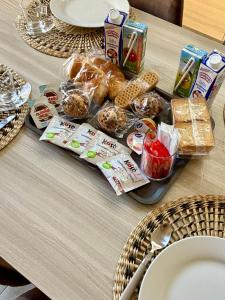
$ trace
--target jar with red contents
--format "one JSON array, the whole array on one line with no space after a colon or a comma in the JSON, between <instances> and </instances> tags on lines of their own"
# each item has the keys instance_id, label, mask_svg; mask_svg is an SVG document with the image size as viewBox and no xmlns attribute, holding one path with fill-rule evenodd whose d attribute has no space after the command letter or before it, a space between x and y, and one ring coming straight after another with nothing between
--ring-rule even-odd
<instances>
[{"instance_id":1,"label":"jar with red contents","mask_svg":"<svg viewBox=\"0 0 225 300\"><path fill-rule=\"evenodd\" d=\"M143 145L143 151L141 159L141 168L148 178L159 181L167 178L172 174L174 163L176 158L176 154L175 152L172 156L168 150L159 140L151 138L151 135L147 134Z\"/></svg>"}]
</instances>

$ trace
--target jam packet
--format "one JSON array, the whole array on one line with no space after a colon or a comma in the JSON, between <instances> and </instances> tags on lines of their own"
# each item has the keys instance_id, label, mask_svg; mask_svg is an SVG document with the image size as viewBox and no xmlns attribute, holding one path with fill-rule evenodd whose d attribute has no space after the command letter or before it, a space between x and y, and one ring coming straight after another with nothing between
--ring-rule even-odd
<instances>
[{"instance_id":1,"label":"jam packet","mask_svg":"<svg viewBox=\"0 0 225 300\"><path fill-rule=\"evenodd\" d=\"M54 116L58 116L57 110L56 109L53 105L49 103L47 98L43 96L36 100L35 100L31 109L31 116L37 128L41 129L47 127L50 122L50 121Z\"/></svg>"},{"instance_id":2,"label":"jam packet","mask_svg":"<svg viewBox=\"0 0 225 300\"><path fill-rule=\"evenodd\" d=\"M39 86L39 90L42 97L43 96L47 97L49 103L55 106L56 110L59 112L61 111L62 107L62 101L63 95L61 91L60 92L59 84L55 84L57 83L53 84L48 84Z\"/></svg>"},{"instance_id":3,"label":"jam packet","mask_svg":"<svg viewBox=\"0 0 225 300\"><path fill-rule=\"evenodd\" d=\"M103 160L111 157L121 153L131 153L130 149L121 144L115 139L114 139L107 135L99 131L98 131L94 139L90 142L85 150L81 155L80 157L85 160L91 163L96 165L99 162Z\"/></svg>"},{"instance_id":4,"label":"jam packet","mask_svg":"<svg viewBox=\"0 0 225 300\"><path fill-rule=\"evenodd\" d=\"M70 139L72 135L76 132L79 127L79 125L68 121L63 119L63 118L56 116L51 120L51 121L46 129L42 135L40 139L40 141L47 141L53 144L57 145L61 147L66 148L66 145Z\"/></svg>"},{"instance_id":5,"label":"jam packet","mask_svg":"<svg viewBox=\"0 0 225 300\"><path fill-rule=\"evenodd\" d=\"M118 196L122 194L130 191L146 184L150 182L145 175L144 175L130 155L124 153L113 157L109 158L97 163L97 165L109 182L115 191Z\"/></svg>"},{"instance_id":6,"label":"jam packet","mask_svg":"<svg viewBox=\"0 0 225 300\"><path fill-rule=\"evenodd\" d=\"M77 131L72 135L69 141L66 145L66 148L78 154L81 154L86 148L91 141L96 137L97 131L96 129L87 123L82 123L84 124L81 124Z\"/></svg>"}]
</instances>

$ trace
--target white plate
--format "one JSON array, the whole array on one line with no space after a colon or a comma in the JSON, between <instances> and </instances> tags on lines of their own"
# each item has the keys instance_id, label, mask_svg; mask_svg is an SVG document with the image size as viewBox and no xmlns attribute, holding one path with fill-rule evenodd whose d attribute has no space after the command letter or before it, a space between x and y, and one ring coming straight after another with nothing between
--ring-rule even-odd
<instances>
[{"instance_id":1,"label":"white plate","mask_svg":"<svg viewBox=\"0 0 225 300\"><path fill-rule=\"evenodd\" d=\"M150 266L145 275L140 289L139 300L221 300L225 299L225 239L214 237L194 237L185 239L173 244L163 251L154 261Z\"/></svg>"},{"instance_id":2,"label":"white plate","mask_svg":"<svg viewBox=\"0 0 225 300\"><path fill-rule=\"evenodd\" d=\"M128 14L129 12L129 4L127 0L50 0L50 8L53 14L59 19L69 24L82 27L100 27L104 26L104 21L108 13L111 8L116 8Z\"/></svg>"}]
</instances>

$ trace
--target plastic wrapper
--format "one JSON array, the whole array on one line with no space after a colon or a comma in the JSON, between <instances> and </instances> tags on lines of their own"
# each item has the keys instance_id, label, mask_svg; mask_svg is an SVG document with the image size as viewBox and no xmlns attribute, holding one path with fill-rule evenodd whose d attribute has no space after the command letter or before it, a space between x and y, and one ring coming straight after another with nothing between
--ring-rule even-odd
<instances>
[{"instance_id":1,"label":"plastic wrapper","mask_svg":"<svg viewBox=\"0 0 225 300\"><path fill-rule=\"evenodd\" d=\"M154 72L149 72L144 73L139 77L133 80L129 81L125 88L121 90L117 96L115 98L115 104L123 108L130 108L134 99L143 94L154 89L159 79L158 75Z\"/></svg>"},{"instance_id":2,"label":"plastic wrapper","mask_svg":"<svg viewBox=\"0 0 225 300\"><path fill-rule=\"evenodd\" d=\"M213 149L215 145L211 122L211 121L207 106L206 101L203 97L193 99L172 99L171 103L173 118L173 122L175 126L179 132L180 138L178 150L179 155L186 155L190 156L195 157L206 155Z\"/></svg>"},{"instance_id":3,"label":"plastic wrapper","mask_svg":"<svg viewBox=\"0 0 225 300\"><path fill-rule=\"evenodd\" d=\"M80 155L87 147L90 142L94 139L95 139L97 132L97 130L87 123L82 123L84 124L81 124L77 131L71 136L67 144L66 143L66 148Z\"/></svg>"},{"instance_id":4,"label":"plastic wrapper","mask_svg":"<svg viewBox=\"0 0 225 300\"><path fill-rule=\"evenodd\" d=\"M109 102L106 102L104 106L98 111L95 117L91 120L91 124L95 127L105 132L118 138L122 138L133 125L137 120L137 117L132 113L131 112L121 108Z\"/></svg>"},{"instance_id":5,"label":"plastic wrapper","mask_svg":"<svg viewBox=\"0 0 225 300\"><path fill-rule=\"evenodd\" d=\"M67 79L72 79L76 82L81 82L85 91L92 92L93 99L97 104L101 105L103 102L105 97L108 96L113 101L117 95L126 85L127 81L120 67L116 65L109 61L105 60L103 51L98 49L93 49L84 54L74 53L64 64L64 74Z\"/></svg>"},{"instance_id":6,"label":"plastic wrapper","mask_svg":"<svg viewBox=\"0 0 225 300\"><path fill-rule=\"evenodd\" d=\"M85 160L95 165L99 162L121 153L131 153L131 152L128 148L121 144L115 139L99 131L98 131L94 139L89 143L87 147L81 155L80 157Z\"/></svg>"},{"instance_id":7,"label":"plastic wrapper","mask_svg":"<svg viewBox=\"0 0 225 300\"><path fill-rule=\"evenodd\" d=\"M71 136L76 132L79 127L79 125L68 121L63 119L63 118L56 116L52 118L52 119L48 126L45 130L40 139L40 141L46 141L64 148L66 148L66 144L70 141Z\"/></svg>"},{"instance_id":8,"label":"plastic wrapper","mask_svg":"<svg viewBox=\"0 0 225 300\"><path fill-rule=\"evenodd\" d=\"M167 103L157 92L153 91L152 92L146 93L135 98L132 102L131 108L136 115L142 118L146 117L150 118L154 118L158 116L159 116L163 109L167 106Z\"/></svg>"},{"instance_id":9,"label":"plastic wrapper","mask_svg":"<svg viewBox=\"0 0 225 300\"><path fill-rule=\"evenodd\" d=\"M130 191L146 184L150 182L142 172L134 161L129 154L120 154L106 159L102 161L97 163L97 165L109 182L115 191L118 196L122 194Z\"/></svg>"}]
</instances>

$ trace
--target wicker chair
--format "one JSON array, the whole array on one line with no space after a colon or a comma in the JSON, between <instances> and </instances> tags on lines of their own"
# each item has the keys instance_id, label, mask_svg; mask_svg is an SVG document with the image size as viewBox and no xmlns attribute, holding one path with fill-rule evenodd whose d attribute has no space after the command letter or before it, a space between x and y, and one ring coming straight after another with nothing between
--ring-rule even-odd
<instances>
[{"instance_id":1,"label":"wicker chair","mask_svg":"<svg viewBox=\"0 0 225 300\"><path fill-rule=\"evenodd\" d=\"M165 20L180 26L182 25L183 11L183 4L184 0L133 0L129 0L131 6L144 11Z\"/></svg>"}]
</instances>

